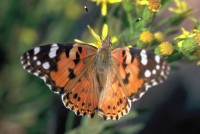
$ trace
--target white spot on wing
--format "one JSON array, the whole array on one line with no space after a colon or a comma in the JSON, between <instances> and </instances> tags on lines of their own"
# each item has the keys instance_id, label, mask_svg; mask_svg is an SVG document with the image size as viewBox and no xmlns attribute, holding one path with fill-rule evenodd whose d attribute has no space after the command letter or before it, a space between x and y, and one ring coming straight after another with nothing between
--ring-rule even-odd
<instances>
[{"instance_id":1,"label":"white spot on wing","mask_svg":"<svg viewBox=\"0 0 200 134\"><path fill-rule=\"evenodd\" d=\"M156 55L155 57L155 61L158 63L160 63L160 56Z\"/></svg>"},{"instance_id":2,"label":"white spot on wing","mask_svg":"<svg viewBox=\"0 0 200 134\"><path fill-rule=\"evenodd\" d=\"M140 53L141 58L141 62L143 65L147 65L148 62L147 57L146 50L142 50Z\"/></svg>"},{"instance_id":3,"label":"white spot on wing","mask_svg":"<svg viewBox=\"0 0 200 134\"><path fill-rule=\"evenodd\" d=\"M49 69L50 67L50 66L49 62L46 62L42 64L42 67L45 69Z\"/></svg>"},{"instance_id":4,"label":"white spot on wing","mask_svg":"<svg viewBox=\"0 0 200 134\"><path fill-rule=\"evenodd\" d=\"M163 70L162 72L161 70L161 75L164 76L165 75Z\"/></svg>"},{"instance_id":5,"label":"white spot on wing","mask_svg":"<svg viewBox=\"0 0 200 134\"><path fill-rule=\"evenodd\" d=\"M41 62L39 61L36 62L37 65L41 65Z\"/></svg>"},{"instance_id":6,"label":"white spot on wing","mask_svg":"<svg viewBox=\"0 0 200 134\"><path fill-rule=\"evenodd\" d=\"M142 57L141 62L143 65L147 65L148 61L147 59L143 58Z\"/></svg>"},{"instance_id":7,"label":"white spot on wing","mask_svg":"<svg viewBox=\"0 0 200 134\"><path fill-rule=\"evenodd\" d=\"M39 76L40 72L38 71L37 71L33 73L34 75Z\"/></svg>"},{"instance_id":8,"label":"white spot on wing","mask_svg":"<svg viewBox=\"0 0 200 134\"><path fill-rule=\"evenodd\" d=\"M34 55L38 54L40 51L40 47L36 47L35 49L34 47Z\"/></svg>"},{"instance_id":9,"label":"white spot on wing","mask_svg":"<svg viewBox=\"0 0 200 134\"><path fill-rule=\"evenodd\" d=\"M146 84L145 87L146 92L151 86L152 85Z\"/></svg>"},{"instance_id":10,"label":"white spot on wing","mask_svg":"<svg viewBox=\"0 0 200 134\"><path fill-rule=\"evenodd\" d=\"M37 60L37 56L35 56L34 55L33 60Z\"/></svg>"},{"instance_id":11,"label":"white spot on wing","mask_svg":"<svg viewBox=\"0 0 200 134\"><path fill-rule=\"evenodd\" d=\"M146 76L144 77L150 77L151 76L151 72L148 70L146 70L144 75Z\"/></svg>"},{"instance_id":12,"label":"white spot on wing","mask_svg":"<svg viewBox=\"0 0 200 134\"><path fill-rule=\"evenodd\" d=\"M50 58L54 58L56 55L56 53L58 49L59 48L57 44L53 44L51 47L49 55Z\"/></svg>"},{"instance_id":13,"label":"white spot on wing","mask_svg":"<svg viewBox=\"0 0 200 134\"><path fill-rule=\"evenodd\" d=\"M140 53L141 57L146 58L147 58L146 50L143 49Z\"/></svg>"},{"instance_id":14,"label":"white spot on wing","mask_svg":"<svg viewBox=\"0 0 200 134\"><path fill-rule=\"evenodd\" d=\"M28 51L26 54L27 56L27 60L31 59L30 58Z\"/></svg>"},{"instance_id":15,"label":"white spot on wing","mask_svg":"<svg viewBox=\"0 0 200 134\"><path fill-rule=\"evenodd\" d=\"M152 82L152 86L154 86L158 84L158 81L157 83L154 79L150 82Z\"/></svg>"},{"instance_id":16,"label":"white spot on wing","mask_svg":"<svg viewBox=\"0 0 200 134\"><path fill-rule=\"evenodd\" d=\"M154 69L152 72L153 76L154 75L156 74L156 70Z\"/></svg>"},{"instance_id":17,"label":"white spot on wing","mask_svg":"<svg viewBox=\"0 0 200 134\"><path fill-rule=\"evenodd\" d=\"M160 70L160 65L156 65L156 69L159 70Z\"/></svg>"}]
</instances>

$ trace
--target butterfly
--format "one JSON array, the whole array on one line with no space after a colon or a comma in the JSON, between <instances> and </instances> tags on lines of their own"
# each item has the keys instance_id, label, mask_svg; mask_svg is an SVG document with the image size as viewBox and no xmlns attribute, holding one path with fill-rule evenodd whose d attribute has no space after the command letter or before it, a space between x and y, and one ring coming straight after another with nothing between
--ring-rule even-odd
<instances>
[{"instance_id":1,"label":"butterfly","mask_svg":"<svg viewBox=\"0 0 200 134\"><path fill-rule=\"evenodd\" d=\"M159 56L154 54L151 52L144 49L140 49L124 47L113 49L110 37L108 35L102 42L101 46L99 48L86 44L71 43L65 44L59 44L57 43L36 47L24 53L21 58L22 67L30 73L42 78L52 91L56 93L61 94L63 102L66 108L74 111L76 115L86 115L93 117L97 113L106 120L118 120L123 116L129 113L131 106L131 101L137 100L146 92L148 88L162 82L166 79L169 72L169 66L165 60Z\"/></svg>"}]
</instances>

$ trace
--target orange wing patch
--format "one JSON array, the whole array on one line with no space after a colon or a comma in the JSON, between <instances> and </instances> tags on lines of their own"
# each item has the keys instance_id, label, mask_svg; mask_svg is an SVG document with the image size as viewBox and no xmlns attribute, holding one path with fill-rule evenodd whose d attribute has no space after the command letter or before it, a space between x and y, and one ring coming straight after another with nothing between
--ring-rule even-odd
<instances>
[{"instance_id":1,"label":"orange wing patch","mask_svg":"<svg viewBox=\"0 0 200 134\"><path fill-rule=\"evenodd\" d=\"M95 53L96 49L93 48L89 46L87 46L81 45L83 46L78 45L74 45L72 48L66 51L59 56L59 59L57 63L57 70L53 71L50 72L50 76L54 83L55 83L56 87L60 88L60 91L58 92L62 93L65 92L73 87L81 76L81 74L83 74L85 67L88 63L85 62L89 61L84 59L91 59ZM68 85L67 88L63 88L67 85ZM91 51L92 50L94 51Z\"/></svg>"},{"instance_id":2,"label":"orange wing patch","mask_svg":"<svg viewBox=\"0 0 200 134\"><path fill-rule=\"evenodd\" d=\"M127 98L122 89L122 87L119 82L116 75L115 74L115 79L114 77L113 82L109 88L110 89L104 89L101 93L100 99L99 102L98 114L106 120L112 119L113 120L119 120L120 118L128 113L131 107L131 103L129 99Z\"/></svg>"},{"instance_id":3,"label":"orange wing patch","mask_svg":"<svg viewBox=\"0 0 200 134\"><path fill-rule=\"evenodd\" d=\"M57 71L54 71L50 72L50 76L55 83L58 87L64 87L67 82L69 81L70 77L68 77L70 73L69 67L70 69L74 69L75 67L75 63L71 60L68 58L67 58L65 53L63 53L62 55L61 53L60 59L57 64Z\"/></svg>"},{"instance_id":4,"label":"orange wing patch","mask_svg":"<svg viewBox=\"0 0 200 134\"><path fill-rule=\"evenodd\" d=\"M62 95L63 102L67 108L71 109L72 110L78 115L88 115L91 117L93 117L98 107L98 103L99 93L97 80L96 80L94 67L89 67L85 73L78 81L75 85L70 91Z\"/></svg>"},{"instance_id":5,"label":"orange wing patch","mask_svg":"<svg viewBox=\"0 0 200 134\"><path fill-rule=\"evenodd\" d=\"M138 94L139 91L142 87L144 83L144 79L138 77L140 72L139 64L140 64L137 58L133 58L131 54L128 52L128 48L124 48L125 51L124 52L120 50L120 51L118 50L114 51L113 54L116 59L118 59L119 63L119 69L118 67L119 75L120 75L123 82L123 84L125 87L125 93L129 99L133 100L136 94Z\"/></svg>"},{"instance_id":6,"label":"orange wing patch","mask_svg":"<svg viewBox=\"0 0 200 134\"><path fill-rule=\"evenodd\" d=\"M139 99L149 87L156 85L166 79L167 73L168 75L169 68L165 61L161 58L146 50L141 50L130 48L117 48L112 51L112 55L114 59L118 61L119 64L118 69L119 74L125 88L123 88L125 94L126 94L129 99L133 101Z\"/></svg>"}]
</instances>

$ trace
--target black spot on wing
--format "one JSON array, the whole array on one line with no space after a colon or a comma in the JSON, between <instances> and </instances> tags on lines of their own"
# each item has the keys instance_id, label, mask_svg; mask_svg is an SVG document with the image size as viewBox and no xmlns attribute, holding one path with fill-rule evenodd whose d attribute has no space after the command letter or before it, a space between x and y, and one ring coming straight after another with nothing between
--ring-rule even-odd
<instances>
[{"instance_id":1,"label":"black spot on wing","mask_svg":"<svg viewBox=\"0 0 200 134\"><path fill-rule=\"evenodd\" d=\"M129 79L130 73L127 73L125 77L125 79L123 79L124 84L128 84L129 82L128 77Z\"/></svg>"},{"instance_id":2,"label":"black spot on wing","mask_svg":"<svg viewBox=\"0 0 200 134\"><path fill-rule=\"evenodd\" d=\"M139 56L140 54L140 50L134 48L130 48L129 51L131 55L131 61L132 63L135 57L141 57Z\"/></svg>"},{"instance_id":3,"label":"black spot on wing","mask_svg":"<svg viewBox=\"0 0 200 134\"><path fill-rule=\"evenodd\" d=\"M76 66L80 61L80 59L77 59L73 60Z\"/></svg>"},{"instance_id":4,"label":"black spot on wing","mask_svg":"<svg viewBox=\"0 0 200 134\"><path fill-rule=\"evenodd\" d=\"M122 52L122 56L123 58L126 52L124 49Z\"/></svg>"},{"instance_id":5,"label":"black spot on wing","mask_svg":"<svg viewBox=\"0 0 200 134\"><path fill-rule=\"evenodd\" d=\"M78 47L79 54L80 53L82 53L82 47Z\"/></svg>"},{"instance_id":6,"label":"black spot on wing","mask_svg":"<svg viewBox=\"0 0 200 134\"><path fill-rule=\"evenodd\" d=\"M75 100L77 98L78 94L76 92L73 97Z\"/></svg>"},{"instance_id":7,"label":"black spot on wing","mask_svg":"<svg viewBox=\"0 0 200 134\"><path fill-rule=\"evenodd\" d=\"M73 69L69 69L70 74L69 74L68 78L73 79L77 76L75 75Z\"/></svg>"},{"instance_id":8,"label":"black spot on wing","mask_svg":"<svg viewBox=\"0 0 200 134\"><path fill-rule=\"evenodd\" d=\"M69 58L69 53L70 51L73 47L73 45L69 45L71 46L67 46L65 49L65 53L67 58Z\"/></svg>"},{"instance_id":9,"label":"black spot on wing","mask_svg":"<svg viewBox=\"0 0 200 134\"><path fill-rule=\"evenodd\" d=\"M108 105L107 108L110 109L110 105Z\"/></svg>"},{"instance_id":10,"label":"black spot on wing","mask_svg":"<svg viewBox=\"0 0 200 134\"><path fill-rule=\"evenodd\" d=\"M76 59L80 59L80 56L78 52L76 52Z\"/></svg>"}]
</instances>

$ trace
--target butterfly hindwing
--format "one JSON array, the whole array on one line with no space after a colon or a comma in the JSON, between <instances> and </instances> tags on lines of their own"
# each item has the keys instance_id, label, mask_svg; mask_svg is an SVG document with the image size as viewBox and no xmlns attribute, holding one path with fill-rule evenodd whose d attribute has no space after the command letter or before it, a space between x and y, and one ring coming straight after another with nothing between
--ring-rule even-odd
<instances>
[{"instance_id":1,"label":"butterfly hindwing","mask_svg":"<svg viewBox=\"0 0 200 134\"><path fill-rule=\"evenodd\" d=\"M70 90L68 89L75 85L72 85L67 88L63 88L67 85L69 85L68 82L76 84L75 83L77 82L73 82L78 77L80 77L78 74L84 70L85 62L96 53L97 49L91 46L86 45L82 45L74 43L68 44L53 44L36 47L28 51L22 55L21 60L23 66L28 72L37 76L38 76L44 80L46 84L50 87L51 90L57 93L62 93L67 91L64 90Z\"/></svg>"},{"instance_id":2,"label":"butterfly hindwing","mask_svg":"<svg viewBox=\"0 0 200 134\"><path fill-rule=\"evenodd\" d=\"M126 48L117 48L112 51L112 56L116 59L117 59L119 63L118 70L120 77L123 81L124 91L128 98L133 101L136 100L141 97L148 88L162 82L166 77L168 73L169 69L168 65L166 63L163 59L156 55L146 50L141 50L133 48L129 48L125 47Z\"/></svg>"},{"instance_id":3,"label":"butterfly hindwing","mask_svg":"<svg viewBox=\"0 0 200 134\"><path fill-rule=\"evenodd\" d=\"M83 75L79 79L73 88L68 92L62 95L62 100L66 107L72 110L78 115L88 115L91 117L93 117L98 107L99 95L99 87L98 83L96 79L96 72L94 66L94 61L95 60L91 61Z\"/></svg>"},{"instance_id":4,"label":"butterfly hindwing","mask_svg":"<svg viewBox=\"0 0 200 134\"><path fill-rule=\"evenodd\" d=\"M118 120L123 116L127 114L130 110L131 106L131 102L130 101L126 96L123 91L122 86L118 86L120 85L120 83L118 79L116 74L114 73L113 72L112 82L109 87L108 89L103 90L100 96L98 112L98 114L106 120L112 119L113 120Z\"/></svg>"}]
</instances>

